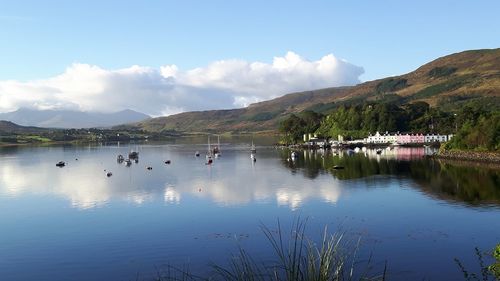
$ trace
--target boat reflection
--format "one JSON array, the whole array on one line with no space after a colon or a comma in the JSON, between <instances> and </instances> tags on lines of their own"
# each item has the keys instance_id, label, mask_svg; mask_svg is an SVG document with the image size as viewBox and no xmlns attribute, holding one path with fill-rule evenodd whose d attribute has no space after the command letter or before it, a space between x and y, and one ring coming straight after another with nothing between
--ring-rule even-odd
<instances>
[{"instance_id":1,"label":"boat reflection","mask_svg":"<svg viewBox=\"0 0 500 281\"><path fill-rule=\"evenodd\" d=\"M279 206L285 206L293 210L299 208L307 201L314 200L334 204L351 191L362 188L371 188L366 184L359 184L356 180L379 175L378 180L390 183L393 178L408 180L409 185L434 198L455 203L465 203L472 206L500 206L500 170L491 168L462 166L436 161L425 156L434 152L425 148L401 148L385 150L378 153L374 150L360 149L358 153L342 151L321 150L311 151L297 151L297 155L291 160L291 151L286 149L271 149L259 151L259 161L252 164L248 159L248 151L228 150L223 157L211 166L203 165L203 159L192 157L194 151L180 152L170 151L168 157L174 159L171 165L164 165L166 146L145 148L141 153L141 163L128 168L116 162L117 148L64 149L60 148L20 149L14 153L3 154L0 158L0 200L7 197L20 197L26 195L49 195L66 199L74 208L87 209L106 205L113 201L123 201L138 205L161 200L165 204L182 204L183 200L202 199L210 201L219 206L230 206L245 205L257 202L275 203ZM75 159L77 154L79 161L69 161L65 169L55 169L53 159ZM153 163L162 163L161 167L145 172L144 166ZM113 177L107 177L105 171L113 171Z\"/></svg>"},{"instance_id":2,"label":"boat reflection","mask_svg":"<svg viewBox=\"0 0 500 281\"><path fill-rule=\"evenodd\" d=\"M82 155L78 161L70 161L64 169L54 169L53 164L48 158L65 158L61 150L22 150L16 157L0 157L0 197L19 197L27 195L48 195L67 199L74 208L87 209L104 206L114 201L123 201L138 205L161 200L166 204L181 204L183 199L196 198L208 200L219 206L233 206L250 204L254 202L274 202L278 205L296 209L308 200L317 199L329 203L335 203L341 194L339 183L328 178L314 182L301 177L293 178L289 177L286 170L275 164L276 154L271 150L272 155L262 153L262 159L273 158L274 162L262 161L257 164L249 162L247 152L241 154L229 152L212 167L204 165L199 158L179 156L181 160L174 161L172 165L164 165L146 172L142 165L134 165L128 168L116 161L115 151L90 151L88 156ZM160 151L163 147L157 147L152 152L145 151L140 154L146 164L163 161ZM109 171L114 172L112 177L106 176ZM195 164L195 168L191 167L190 161ZM220 165L224 164L228 165L222 169Z\"/></svg>"}]
</instances>

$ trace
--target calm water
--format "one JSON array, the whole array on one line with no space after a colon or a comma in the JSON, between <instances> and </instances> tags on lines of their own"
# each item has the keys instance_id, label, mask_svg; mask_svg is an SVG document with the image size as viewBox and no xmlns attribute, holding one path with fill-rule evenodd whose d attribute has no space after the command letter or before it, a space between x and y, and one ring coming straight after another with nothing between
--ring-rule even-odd
<instances>
[{"instance_id":1,"label":"calm water","mask_svg":"<svg viewBox=\"0 0 500 281\"><path fill-rule=\"evenodd\" d=\"M297 162L287 161L290 151L261 145L257 147L257 162L251 163L248 142L232 143L225 139L222 148L223 155L210 166L205 165L204 157L194 158L194 151L206 152L202 139L166 144L0 148L0 280L136 280L147 280L167 264L179 266L187 264L193 272L206 272L210 262L224 264L240 245L262 260L270 258L271 249L259 227L263 224L274 228L278 219L286 226L299 216L308 218L308 231L313 238L320 235L326 224L331 231L340 228L354 237L362 236L362 257L372 254L374 267L381 269L387 260L391 280L460 280L461 275L452 258L459 257L471 270L475 267L474 246L486 250L500 242L500 170L445 164L422 157L429 152L422 148L385 151L380 156L373 152L335 155L331 152L300 152ZM126 153L132 148L140 151L140 162L129 167L116 163L116 155ZM57 168L54 164L62 159L68 163L65 168ZM346 170L334 170L332 165L344 165ZM113 177L106 178L105 169L113 173ZM163 164L166 159L173 161L171 165Z\"/></svg>"}]
</instances>

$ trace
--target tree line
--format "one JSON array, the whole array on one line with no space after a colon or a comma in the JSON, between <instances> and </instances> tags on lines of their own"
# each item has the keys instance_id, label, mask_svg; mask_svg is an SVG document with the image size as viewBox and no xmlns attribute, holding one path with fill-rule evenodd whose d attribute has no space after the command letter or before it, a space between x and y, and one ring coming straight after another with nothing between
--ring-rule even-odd
<instances>
[{"instance_id":1,"label":"tree line","mask_svg":"<svg viewBox=\"0 0 500 281\"><path fill-rule=\"evenodd\" d=\"M315 133L323 137L337 139L337 135L342 135L346 139L360 139L376 132L398 132L452 134L457 135L445 147L451 149L500 150L500 112L496 110L486 110L480 105L465 105L453 111L444 111L418 100L418 102L402 105L391 103L382 103L370 102L354 105L341 105L326 115L312 111L305 111L298 114L292 114L281 122L279 128L282 135L282 142L286 144L295 144L302 139L303 134L310 133Z\"/></svg>"}]
</instances>

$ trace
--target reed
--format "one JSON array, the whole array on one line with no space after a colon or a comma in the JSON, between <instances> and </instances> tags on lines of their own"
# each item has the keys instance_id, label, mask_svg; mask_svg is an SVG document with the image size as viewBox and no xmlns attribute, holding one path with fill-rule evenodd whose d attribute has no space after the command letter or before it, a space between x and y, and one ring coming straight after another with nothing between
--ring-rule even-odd
<instances>
[{"instance_id":1,"label":"reed","mask_svg":"<svg viewBox=\"0 0 500 281\"><path fill-rule=\"evenodd\" d=\"M196 276L181 269L170 269L167 275L158 276L158 281L173 280L177 281L200 280L247 281L327 281L386 280L387 265L381 274L369 276L371 259L360 264L357 260L357 255L360 245L360 239L355 240L347 239L344 232L329 233L326 226L321 239L318 244L305 235L307 220L298 219L293 224L289 234L284 233L279 220L276 232L262 224L261 229L269 242L274 259L268 262L260 262L255 259L244 249L240 246L237 253L232 256L227 266L212 264L213 273L207 277Z\"/></svg>"}]
</instances>

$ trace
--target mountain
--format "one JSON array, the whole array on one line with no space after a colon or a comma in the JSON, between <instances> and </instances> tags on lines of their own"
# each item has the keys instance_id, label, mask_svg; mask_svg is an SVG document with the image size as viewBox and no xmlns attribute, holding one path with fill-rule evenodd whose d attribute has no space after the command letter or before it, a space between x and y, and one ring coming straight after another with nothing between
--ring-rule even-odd
<instances>
[{"instance_id":1,"label":"mountain","mask_svg":"<svg viewBox=\"0 0 500 281\"><path fill-rule=\"evenodd\" d=\"M31 127L21 126L9 121L1 120L0 121L0 134L4 133L9 134L16 133L27 134L32 133L36 134L42 132L47 131L48 129L33 127Z\"/></svg>"},{"instance_id":2,"label":"mountain","mask_svg":"<svg viewBox=\"0 0 500 281\"><path fill-rule=\"evenodd\" d=\"M433 107L439 107L444 110L453 110L466 103L477 102L498 110L500 106L500 49L485 49L466 51L446 56L430 62L407 74L366 82L355 86L331 88L288 94L272 100L256 103L245 108L226 110L214 110L182 113L165 117L154 118L120 127L142 129L149 131L212 132L232 132L239 133L243 132L272 131L276 130L279 122L291 114L300 112L304 110L311 110L323 113L328 112L343 104L356 104L366 102L393 102L400 105L422 101L426 102Z\"/></svg>"},{"instance_id":3,"label":"mountain","mask_svg":"<svg viewBox=\"0 0 500 281\"><path fill-rule=\"evenodd\" d=\"M25 126L33 126L51 128L79 128L102 127L110 127L120 124L138 122L150 118L148 115L131 110L127 110L111 113L83 112L64 110L35 110L24 108L22 108L15 111L6 113L0 113L0 120L4 120L11 121L17 124Z\"/></svg>"}]
</instances>

